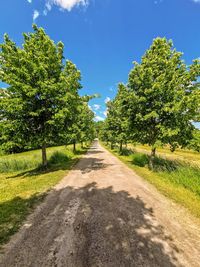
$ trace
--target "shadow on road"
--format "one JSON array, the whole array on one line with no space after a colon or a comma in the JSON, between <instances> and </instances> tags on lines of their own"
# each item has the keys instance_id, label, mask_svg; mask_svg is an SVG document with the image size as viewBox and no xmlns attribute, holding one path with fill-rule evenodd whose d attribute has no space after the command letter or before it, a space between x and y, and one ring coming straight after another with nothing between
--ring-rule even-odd
<instances>
[{"instance_id":1,"label":"shadow on road","mask_svg":"<svg viewBox=\"0 0 200 267\"><path fill-rule=\"evenodd\" d=\"M97 189L95 182L83 188L76 190L71 189L75 195L81 195L81 204L79 208L73 225L74 231L75 242L77 249L74 259L74 263L78 258L77 266L106 266L161 266L179 266L176 261L176 257L174 252L178 252L177 248L172 245L171 238L165 235L162 226L153 223L153 210L146 208L142 200L138 197L136 198L130 197L126 191L114 192L111 187L103 189ZM173 249L170 253L166 253L163 245L166 241L171 243Z\"/></svg>"},{"instance_id":2,"label":"shadow on road","mask_svg":"<svg viewBox=\"0 0 200 267\"><path fill-rule=\"evenodd\" d=\"M90 158L82 158L80 162L75 166L74 167L75 170L80 170L82 174L89 173L92 171L98 170L102 170L105 169L110 166L113 166L113 164L104 163L106 162L102 159L93 157L88 157Z\"/></svg>"},{"instance_id":3,"label":"shadow on road","mask_svg":"<svg viewBox=\"0 0 200 267\"><path fill-rule=\"evenodd\" d=\"M176 257L178 250L173 244L172 239L164 233L164 229L154 221L154 217L153 210L146 207L144 203L139 197L134 198L124 191L114 192L112 187L104 188L98 188L97 184L93 183L77 189L71 187L67 187L61 190L52 192L46 199L36 214L30 228L26 229L24 234L7 254L3 260L3 266L67 266L86 267L95 266L118 267L137 267L141 266L156 267L174 267L181 266ZM165 245L170 243L170 249ZM4 203L4 205L9 205L9 203Z\"/></svg>"}]
</instances>

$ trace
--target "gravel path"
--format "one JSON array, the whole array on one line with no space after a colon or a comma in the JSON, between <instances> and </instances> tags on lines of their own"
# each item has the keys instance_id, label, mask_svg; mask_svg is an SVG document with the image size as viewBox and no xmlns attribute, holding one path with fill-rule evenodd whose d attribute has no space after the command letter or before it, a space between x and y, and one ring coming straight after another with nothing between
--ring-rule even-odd
<instances>
[{"instance_id":1,"label":"gravel path","mask_svg":"<svg viewBox=\"0 0 200 267\"><path fill-rule=\"evenodd\" d=\"M149 267L158 266L162 267L177 266L200 267L200 225L198 220L194 218L183 208L162 196L156 189L141 178L96 142L74 168L54 189L28 219L21 229L5 247L5 252L0 259L0 266L7 267L48 267L52 266L63 267L136 267L145 266Z\"/></svg>"}]
</instances>

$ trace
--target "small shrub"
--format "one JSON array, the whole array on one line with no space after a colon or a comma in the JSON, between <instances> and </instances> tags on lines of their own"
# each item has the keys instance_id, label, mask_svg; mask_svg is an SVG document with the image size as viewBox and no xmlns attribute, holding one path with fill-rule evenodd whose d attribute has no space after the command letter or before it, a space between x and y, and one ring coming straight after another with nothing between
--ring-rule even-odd
<instances>
[{"instance_id":1,"label":"small shrub","mask_svg":"<svg viewBox=\"0 0 200 267\"><path fill-rule=\"evenodd\" d=\"M61 164L66 162L71 158L70 156L58 151L57 151L53 153L50 158L48 162L51 166L52 165Z\"/></svg>"},{"instance_id":2,"label":"small shrub","mask_svg":"<svg viewBox=\"0 0 200 267\"><path fill-rule=\"evenodd\" d=\"M146 166L149 162L148 156L144 154L140 153L136 153L134 154L133 154L132 158L132 162L133 164L141 167L145 167L145 164Z\"/></svg>"},{"instance_id":3,"label":"small shrub","mask_svg":"<svg viewBox=\"0 0 200 267\"><path fill-rule=\"evenodd\" d=\"M178 167L181 167L181 165L178 161L165 159L160 157L155 157L153 161L153 170L158 172L161 171L161 172L164 171L171 172L177 170Z\"/></svg>"},{"instance_id":4,"label":"small shrub","mask_svg":"<svg viewBox=\"0 0 200 267\"><path fill-rule=\"evenodd\" d=\"M129 149L125 148L124 147L120 153L120 155L124 156L128 156L134 153L133 152L133 151Z\"/></svg>"}]
</instances>

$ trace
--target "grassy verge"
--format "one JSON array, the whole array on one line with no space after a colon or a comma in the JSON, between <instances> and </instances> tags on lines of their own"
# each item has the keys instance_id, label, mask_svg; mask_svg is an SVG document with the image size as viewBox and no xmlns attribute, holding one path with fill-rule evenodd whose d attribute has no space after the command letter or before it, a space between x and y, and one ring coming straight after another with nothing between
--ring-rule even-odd
<instances>
[{"instance_id":1,"label":"grassy verge","mask_svg":"<svg viewBox=\"0 0 200 267\"><path fill-rule=\"evenodd\" d=\"M175 160L183 161L187 163L200 166L200 153L195 151L184 149L177 149L176 151L172 152L170 151L169 147L166 146L162 148L161 147L157 149L157 154L168 159ZM134 146L131 144L129 144L128 147L138 152L150 154L151 148L147 145L138 145Z\"/></svg>"},{"instance_id":2,"label":"grassy verge","mask_svg":"<svg viewBox=\"0 0 200 267\"><path fill-rule=\"evenodd\" d=\"M111 150L103 144L105 148L106 148L132 169L139 175L148 181L156 187L161 193L187 208L192 214L199 218L200 218L200 169L197 167L191 166L185 163L171 160L164 159L160 157L156 159L154 171L149 170L148 165L148 157L144 154L135 152L125 151L124 155L119 155L117 150Z\"/></svg>"},{"instance_id":3,"label":"grassy verge","mask_svg":"<svg viewBox=\"0 0 200 267\"><path fill-rule=\"evenodd\" d=\"M41 151L39 150L5 156L0 156L0 245L8 241L10 236L18 230L21 224L26 217L32 210L34 206L42 200L49 189L50 189L61 180L77 161L86 150L81 148L79 145L77 148L77 152L74 154L71 146L65 147L58 147L48 148L47 152L49 163L47 170L42 170L40 166L41 162Z\"/></svg>"}]
</instances>

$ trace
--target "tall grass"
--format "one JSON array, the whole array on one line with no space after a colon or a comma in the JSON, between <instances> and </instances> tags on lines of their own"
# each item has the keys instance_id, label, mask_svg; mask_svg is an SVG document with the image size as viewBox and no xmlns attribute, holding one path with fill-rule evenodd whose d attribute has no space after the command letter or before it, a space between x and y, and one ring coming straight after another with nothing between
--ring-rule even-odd
<instances>
[{"instance_id":1,"label":"tall grass","mask_svg":"<svg viewBox=\"0 0 200 267\"><path fill-rule=\"evenodd\" d=\"M41 166L41 151L39 150L34 150L36 151L31 151L22 153L3 156L0 156L0 173L18 172L23 171L40 168ZM47 149L47 153L49 165L63 162L64 160L66 161L73 157L72 147L70 146L66 147L62 146L62 147L49 148Z\"/></svg>"},{"instance_id":2,"label":"tall grass","mask_svg":"<svg viewBox=\"0 0 200 267\"><path fill-rule=\"evenodd\" d=\"M164 179L165 179L176 185L181 186L200 196L200 168L197 166L191 165L188 163L179 162L178 160L171 160L162 158L163 157L158 157L158 156L154 158L153 165L153 172L155 173ZM139 153L135 153L131 154L132 164L140 167L144 167L148 168L149 164L149 156L145 154Z\"/></svg>"},{"instance_id":3,"label":"tall grass","mask_svg":"<svg viewBox=\"0 0 200 267\"><path fill-rule=\"evenodd\" d=\"M41 161L41 151L39 150L4 156L0 157L0 211L0 245L8 241L10 236L18 230L21 224L26 217L32 210L34 206L42 200L48 190L51 188L61 180L86 150L81 148L78 144L76 154L72 152L72 146L64 147L55 147L47 149L48 161L48 168L45 170L40 169Z\"/></svg>"}]
</instances>

